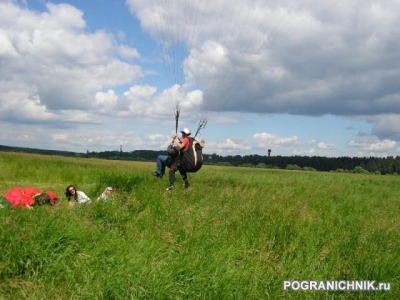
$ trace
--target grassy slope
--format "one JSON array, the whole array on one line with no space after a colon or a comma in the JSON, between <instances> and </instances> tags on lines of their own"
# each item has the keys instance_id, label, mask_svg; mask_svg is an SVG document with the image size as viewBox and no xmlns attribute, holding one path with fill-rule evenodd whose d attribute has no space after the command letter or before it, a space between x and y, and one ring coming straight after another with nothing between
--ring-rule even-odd
<instances>
[{"instance_id":1,"label":"grassy slope","mask_svg":"<svg viewBox=\"0 0 400 300\"><path fill-rule=\"evenodd\" d=\"M400 177L382 176L214 167L206 166L198 173L189 175L192 186L185 192L180 186L174 191L166 194L167 178L159 180L150 176L155 164L7 153L0 153L0 193L4 194L12 186L28 187L32 186L45 190L56 190L61 196L66 186L72 183L95 199L106 185L112 185L117 192L115 200L109 204L95 203L87 207L68 209L65 198L58 207L36 207L33 211L0 209L0 299L157 299L400 299L399 235L400 231ZM282 280L373 280L392 283L391 292L286 292L282 290Z\"/></svg>"}]
</instances>

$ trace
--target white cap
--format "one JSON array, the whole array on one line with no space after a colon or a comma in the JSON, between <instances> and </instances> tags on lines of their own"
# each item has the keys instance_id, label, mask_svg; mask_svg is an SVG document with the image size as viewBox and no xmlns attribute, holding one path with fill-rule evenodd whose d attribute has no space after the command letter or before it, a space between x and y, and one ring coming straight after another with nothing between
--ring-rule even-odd
<instances>
[{"instance_id":1,"label":"white cap","mask_svg":"<svg viewBox=\"0 0 400 300\"><path fill-rule=\"evenodd\" d=\"M181 133L185 133L186 135L190 135L191 133L191 131L187 128L183 128L185 129L181 130Z\"/></svg>"}]
</instances>

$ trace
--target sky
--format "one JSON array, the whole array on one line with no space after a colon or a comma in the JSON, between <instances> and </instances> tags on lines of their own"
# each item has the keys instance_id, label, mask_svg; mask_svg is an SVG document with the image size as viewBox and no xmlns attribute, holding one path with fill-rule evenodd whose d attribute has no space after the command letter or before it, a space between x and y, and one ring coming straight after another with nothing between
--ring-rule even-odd
<instances>
[{"instance_id":1,"label":"sky","mask_svg":"<svg viewBox=\"0 0 400 300\"><path fill-rule=\"evenodd\" d=\"M376 156L400 156L400 0L339 0L335 1L297 0L93 0L46 1L42 0L0 0L0 145L80 152L123 150L164 150L176 129L175 110L180 109L178 131L187 126L195 136L200 121L208 121L195 138L207 141L203 153L225 155L267 155L269 148L272 155L290 156L295 155L337 157Z\"/></svg>"}]
</instances>

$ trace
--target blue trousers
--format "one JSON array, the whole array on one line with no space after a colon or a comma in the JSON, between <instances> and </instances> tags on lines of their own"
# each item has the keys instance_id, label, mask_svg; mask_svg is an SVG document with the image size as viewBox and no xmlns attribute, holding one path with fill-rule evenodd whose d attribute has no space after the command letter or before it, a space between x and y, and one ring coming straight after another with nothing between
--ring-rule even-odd
<instances>
[{"instance_id":1,"label":"blue trousers","mask_svg":"<svg viewBox=\"0 0 400 300\"><path fill-rule=\"evenodd\" d=\"M163 175L165 174L165 169L168 163L169 163L170 157L166 155L159 155L157 158L156 167L157 165L157 173Z\"/></svg>"}]
</instances>

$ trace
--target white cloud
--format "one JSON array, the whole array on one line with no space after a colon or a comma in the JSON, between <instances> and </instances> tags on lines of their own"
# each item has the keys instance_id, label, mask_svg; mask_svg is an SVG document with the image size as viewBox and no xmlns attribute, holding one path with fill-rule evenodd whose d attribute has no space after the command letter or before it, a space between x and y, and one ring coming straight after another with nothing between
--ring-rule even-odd
<instances>
[{"instance_id":1,"label":"white cloud","mask_svg":"<svg viewBox=\"0 0 400 300\"><path fill-rule=\"evenodd\" d=\"M382 114L384 115L368 116L367 115L366 120L375 125L372 130L372 133L380 137L387 138L392 138L400 141L400 133L399 129L400 119L400 114ZM400 98L398 98L396 102L400 102Z\"/></svg>"},{"instance_id":2,"label":"white cloud","mask_svg":"<svg viewBox=\"0 0 400 300\"><path fill-rule=\"evenodd\" d=\"M261 150L268 148L272 148L275 153L277 152L282 153L294 155L316 155L317 151L314 146L319 150L319 155L326 155L327 150L337 150L336 144L330 144L323 142L318 142L318 144L315 140L311 140L301 141L298 136L284 137L279 136L276 134L267 133L263 133L258 133L253 135L253 139L257 140L257 148ZM337 154L336 152L334 153L330 151L330 155ZM313 146L310 148L308 147Z\"/></svg>"},{"instance_id":3,"label":"white cloud","mask_svg":"<svg viewBox=\"0 0 400 300\"><path fill-rule=\"evenodd\" d=\"M95 100L98 107L103 107L106 109L110 107L112 107L117 103L118 97L113 90L109 90L105 93L101 92L97 92L95 96Z\"/></svg>"},{"instance_id":4,"label":"white cloud","mask_svg":"<svg viewBox=\"0 0 400 300\"><path fill-rule=\"evenodd\" d=\"M180 110L182 115L190 115L194 116L199 107L202 103L202 92L198 90L188 92L183 88L178 85L176 85L157 94L157 87L146 85L135 85L118 97L113 90L106 93L97 93L96 98L97 104L100 106L108 105L108 109L112 110L120 117L135 117L157 119L170 119L174 114L175 104L179 103Z\"/></svg>"},{"instance_id":5,"label":"white cloud","mask_svg":"<svg viewBox=\"0 0 400 300\"><path fill-rule=\"evenodd\" d=\"M53 140L56 141L66 141L68 139L68 135L66 134L53 134L52 137Z\"/></svg>"},{"instance_id":6,"label":"white cloud","mask_svg":"<svg viewBox=\"0 0 400 300\"><path fill-rule=\"evenodd\" d=\"M377 141L373 138L369 136L361 136L363 137L358 137L358 139L349 141L347 146L357 148L364 151L370 151L381 152L386 151L395 147L396 146L396 142L391 140L386 139L381 141Z\"/></svg>"},{"instance_id":7,"label":"white cloud","mask_svg":"<svg viewBox=\"0 0 400 300\"><path fill-rule=\"evenodd\" d=\"M0 94L2 102L8 104L1 107L4 114L0 114L2 120L15 121L22 119L16 116L22 112L16 108L26 109L23 118L27 121L39 118L49 120L63 114L68 110L83 110L94 109L93 95L106 87L120 86L142 76L141 67L120 61L113 57L113 49L122 49L126 55L129 51L132 56L135 49L114 44L113 36L101 30L90 34L85 32L86 23L83 19L83 12L68 4L47 4L48 12L39 13L22 8L11 2L0 2ZM13 96L19 94L18 98ZM85 120L94 119L90 117Z\"/></svg>"},{"instance_id":8,"label":"white cloud","mask_svg":"<svg viewBox=\"0 0 400 300\"><path fill-rule=\"evenodd\" d=\"M38 96L32 88L23 84L19 84L11 82L9 83L0 81L0 99L3 99L0 103L0 119L9 121L24 122L45 122L54 121L58 119L57 115L48 111L45 105L42 104Z\"/></svg>"},{"instance_id":9,"label":"white cloud","mask_svg":"<svg viewBox=\"0 0 400 300\"><path fill-rule=\"evenodd\" d=\"M383 151L391 149L395 147L396 143L395 141L388 140L384 140L376 143L371 144L367 149L367 150L376 151Z\"/></svg>"},{"instance_id":10,"label":"white cloud","mask_svg":"<svg viewBox=\"0 0 400 300\"><path fill-rule=\"evenodd\" d=\"M0 56L5 57L9 56L10 57L18 57L18 54L12 43L4 30L0 29Z\"/></svg>"},{"instance_id":11,"label":"white cloud","mask_svg":"<svg viewBox=\"0 0 400 300\"><path fill-rule=\"evenodd\" d=\"M208 143L206 140L206 147L204 151L208 153L213 152L223 155L228 155L232 153L237 153L237 151L249 151L253 148L252 147L242 139L229 138L224 141L219 142L219 143L212 142Z\"/></svg>"},{"instance_id":12,"label":"white cloud","mask_svg":"<svg viewBox=\"0 0 400 300\"><path fill-rule=\"evenodd\" d=\"M131 47L124 45L122 45L118 47L118 52L123 58L128 59L135 59L140 58L140 55L137 50Z\"/></svg>"},{"instance_id":13,"label":"white cloud","mask_svg":"<svg viewBox=\"0 0 400 300\"><path fill-rule=\"evenodd\" d=\"M323 142L319 142L317 145L317 148L323 150L331 150L336 149L336 146L333 144L327 144Z\"/></svg>"},{"instance_id":14,"label":"white cloud","mask_svg":"<svg viewBox=\"0 0 400 300\"><path fill-rule=\"evenodd\" d=\"M2 124L3 131L0 134L0 139L10 141L12 146L58 150L79 152L94 151L119 150L122 144L124 151L130 151L142 149L166 149L165 141L168 140L166 136L159 136L159 141L157 138L149 139L148 134L142 134L138 128L130 128L122 124L113 124L113 122L108 122L104 128L99 128L92 126L85 126L79 127L79 130L68 128L55 128L52 126L45 126L39 127L32 131L31 126L22 124Z\"/></svg>"},{"instance_id":15,"label":"white cloud","mask_svg":"<svg viewBox=\"0 0 400 300\"><path fill-rule=\"evenodd\" d=\"M292 155L301 156L311 156L315 155L316 152L314 148L310 148L312 149L301 151L296 149L292 151Z\"/></svg>"},{"instance_id":16,"label":"white cloud","mask_svg":"<svg viewBox=\"0 0 400 300\"><path fill-rule=\"evenodd\" d=\"M280 137L275 134L263 133L258 133L253 135L253 138L258 141L259 145L259 146L263 147L274 146L272 145L279 146L285 146L294 145L299 142L298 141L298 137L297 136L287 137Z\"/></svg>"},{"instance_id":17,"label":"white cloud","mask_svg":"<svg viewBox=\"0 0 400 300\"><path fill-rule=\"evenodd\" d=\"M302 144L306 146L315 145L316 141L314 140L309 140L302 143Z\"/></svg>"},{"instance_id":18,"label":"white cloud","mask_svg":"<svg viewBox=\"0 0 400 300\"><path fill-rule=\"evenodd\" d=\"M140 0L127 0L130 10L137 15L144 29L154 36L168 37L166 47L178 37L190 46L189 56L185 58L184 73L188 81L204 88L205 109L212 111L236 111L258 113L282 113L317 116L327 114L339 116L359 116L364 119L369 115L393 113L398 119L400 114L400 91L397 84L400 73L400 30L398 25L400 21L400 2L391 0L375 1L346 1L305 3L301 4L295 1L280 1L274 4L263 1L239 1L233 4L223 0L206 1L203 6L197 1L185 1L185 9L178 9L184 5L180 0L173 3L177 6L166 7L163 1L148 2ZM377 123L376 134L381 137L400 139L400 135L397 130L381 132Z\"/></svg>"},{"instance_id":19,"label":"white cloud","mask_svg":"<svg viewBox=\"0 0 400 300\"><path fill-rule=\"evenodd\" d=\"M98 147L103 140L89 134L96 131L85 127L90 125L121 126L118 130L125 131L127 122L138 122L132 127L142 132L130 132L135 138L120 134L115 128L106 128L104 132L114 137L104 147L122 144L125 137L129 143L141 144L140 138L145 129L155 133L153 128L173 124L174 102L179 102L181 109L180 123L192 127L201 116L212 116L212 122L220 125L240 122L242 113L304 115L331 115L367 121L373 125L372 131L349 142L350 148L364 154L393 152L400 139L400 91L398 85L400 74L400 28L400 2L393 0L372 1L366 0L302 3L292 0L274 1L246 0L233 2L228 0L184 1L161 1L127 0L130 10L138 17L144 31L153 35L156 44L161 41L165 47L161 52L170 72L170 84L160 83L162 68L156 61L162 59L154 51L142 31L138 35L113 28L114 32L98 29L90 14L71 5L47 3L45 12L34 11L23 1L0 1L0 123L5 124L42 124L36 131L53 138L66 147L71 140L76 147L84 147L84 142L79 145L65 129L69 126L82 133L81 138L88 139L90 147ZM237 133L223 136L222 143L207 143L207 149L237 153L280 148L280 152L325 153L337 146L329 143L329 137L302 134L293 124L288 124L287 134L257 133L250 142L234 137ZM7 134L7 138L37 137L22 128L25 135L17 134L8 127L14 134ZM155 148L162 143L149 140ZM237 112L238 117L232 117L231 112ZM141 44L130 45L133 40Z\"/></svg>"}]
</instances>

